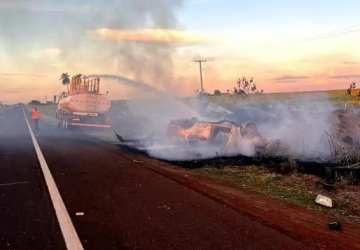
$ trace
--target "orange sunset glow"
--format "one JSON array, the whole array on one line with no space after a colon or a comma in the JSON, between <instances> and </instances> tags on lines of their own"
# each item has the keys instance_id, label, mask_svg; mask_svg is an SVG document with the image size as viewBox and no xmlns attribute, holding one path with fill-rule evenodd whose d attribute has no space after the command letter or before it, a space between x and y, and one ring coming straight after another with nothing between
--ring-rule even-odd
<instances>
[{"instance_id":1,"label":"orange sunset glow","mask_svg":"<svg viewBox=\"0 0 360 250\"><path fill-rule=\"evenodd\" d=\"M265 14L252 23L247 22L246 16L238 16L236 11L244 7L255 12L254 6L243 6L239 3L231 2L226 6L206 1L188 1L174 9L172 21L155 20L149 21L145 14L139 19L135 20L126 14L117 16L109 9L100 9L104 15L100 18L88 19L95 12L85 8L77 13L78 18L61 21L64 16L74 11L71 5L49 4L42 6L31 3L23 5L7 3L0 7L5 14L0 18L7 19L7 24L0 39L0 91L7 94L1 98L3 102L27 101L31 99L42 99L52 96L64 90L58 80L61 72L95 74L116 74L144 82L159 89L174 91L181 96L193 95L199 88L199 78L198 65L192 61L196 58L211 58L203 67L205 89L210 93L216 89L223 91L231 90L238 78L243 76L254 77L258 85L266 92L291 92L336 89L344 89L352 81L360 79L359 66L360 51L358 47L360 36L360 29L355 20L338 20L332 14L336 5L329 4L328 9L320 3L313 6L314 10L322 10L318 17L302 18L309 15L301 4L296 8L287 3L281 7L276 4L270 5L275 17L267 20L271 13L265 13L261 6L255 10ZM103 87L113 93L130 93L134 91L109 82ZM209 13L203 15L202 19L195 19L199 8L208 8ZM111 97L116 99L129 98L125 94L115 94ZM285 23L280 20L292 13ZM51 18L54 9L58 10L57 14ZM325 18L332 17L330 24ZM233 21L227 20L227 16L232 17ZM347 10L355 9L349 5Z\"/></svg>"}]
</instances>

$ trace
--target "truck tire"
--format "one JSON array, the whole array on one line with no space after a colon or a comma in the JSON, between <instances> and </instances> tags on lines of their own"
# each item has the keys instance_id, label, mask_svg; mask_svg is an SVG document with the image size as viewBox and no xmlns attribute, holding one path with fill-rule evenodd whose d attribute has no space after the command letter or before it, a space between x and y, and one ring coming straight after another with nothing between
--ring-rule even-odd
<instances>
[{"instance_id":1,"label":"truck tire","mask_svg":"<svg viewBox=\"0 0 360 250\"><path fill-rule=\"evenodd\" d=\"M64 120L64 128L67 129L69 128L69 124L68 120Z\"/></svg>"},{"instance_id":2,"label":"truck tire","mask_svg":"<svg viewBox=\"0 0 360 250\"><path fill-rule=\"evenodd\" d=\"M63 129L66 129L67 127L67 122L64 118L63 120L59 121L59 127Z\"/></svg>"}]
</instances>

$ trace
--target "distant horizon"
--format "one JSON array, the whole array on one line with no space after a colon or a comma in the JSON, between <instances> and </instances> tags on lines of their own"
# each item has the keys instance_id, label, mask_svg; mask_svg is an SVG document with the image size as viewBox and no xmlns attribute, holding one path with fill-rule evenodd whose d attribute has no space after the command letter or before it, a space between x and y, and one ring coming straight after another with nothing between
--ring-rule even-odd
<instances>
[{"instance_id":1,"label":"distant horizon","mask_svg":"<svg viewBox=\"0 0 360 250\"><path fill-rule=\"evenodd\" d=\"M265 92L261 95L279 94L304 94L319 93L323 93L340 91L344 91L344 95L346 91L346 89L329 89L327 90L318 90L308 91L288 92ZM35 99L27 101L23 102L22 101L18 102L14 102L10 103L0 101L1 104L9 105L24 104L26 105L27 104L32 101L39 101L43 104L46 103L42 100ZM139 100L143 99L141 97L135 97L137 98L125 99L114 99L112 98L109 100L114 101L124 101L135 100ZM190 95L186 96L177 96L177 98L192 98L197 96L195 95ZM49 103L53 103L53 102L50 97L48 100ZM211 93L205 92L212 95L214 93ZM222 92L222 94L226 94L226 92ZM143 98L144 99L146 99L147 98ZM360 89L360 88L356 88L359 89Z\"/></svg>"}]
</instances>

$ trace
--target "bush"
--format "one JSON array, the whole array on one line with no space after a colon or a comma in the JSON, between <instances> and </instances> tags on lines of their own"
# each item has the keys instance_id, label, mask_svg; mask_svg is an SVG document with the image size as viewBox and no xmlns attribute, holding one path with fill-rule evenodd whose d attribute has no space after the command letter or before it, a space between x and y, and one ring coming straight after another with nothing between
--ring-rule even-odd
<instances>
[{"instance_id":1,"label":"bush","mask_svg":"<svg viewBox=\"0 0 360 250\"><path fill-rule=\"evenodd\" d=\"M37 100L33 100L29 102L29 105L41 105L41 102Z\"/></svg>"}]
</instances>

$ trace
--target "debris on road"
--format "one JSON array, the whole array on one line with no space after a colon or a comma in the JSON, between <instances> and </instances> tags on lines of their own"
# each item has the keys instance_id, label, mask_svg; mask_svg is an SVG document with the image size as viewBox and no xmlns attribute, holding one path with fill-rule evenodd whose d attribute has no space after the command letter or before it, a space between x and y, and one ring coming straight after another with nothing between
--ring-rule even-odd
<instances>
[{"instance_id":1,"label":"debris on road","mask_svg":"<svg viewBox=\"0 0 360 250\"><path fill-rule=\"evenodd\" d=\"M332 199L323 195L321 195L319 194L316 198L315 202L320 205L330 208L334 207L333 206L333 202Z\"/></svg>"},{"instance_id":2,"label":"debris on road","mask_svg":"<svg viewBox=\"0 0 360 250\"><path fill-rule=\"evenodd\" d=\"M337 221L333 221L328 224L329 230L338 231L340 231L342 226L341 227L341 223Z\"/></svg>"},{"instance_id":3,"label":"debris on road","mask_svg":"<svg viewBox=\"0 0 360 250\"><path fill-rule=\"evenodd\" d=\"M171 210L171 207L165 204L158 206L159 209Z\"/></svg>"},{"instance_id":4,"label":"debris on road","mask_svg":"<svg viewBox=\"0 0 360 250\"><path fill-rule=\"evenodd\" d=\"M337 187L333 184L331 184L326 182L320 181L318 181L315 183L318 188L321 188L328 191L334 191L336 188Z\"/></svg>"}]
</instances>

